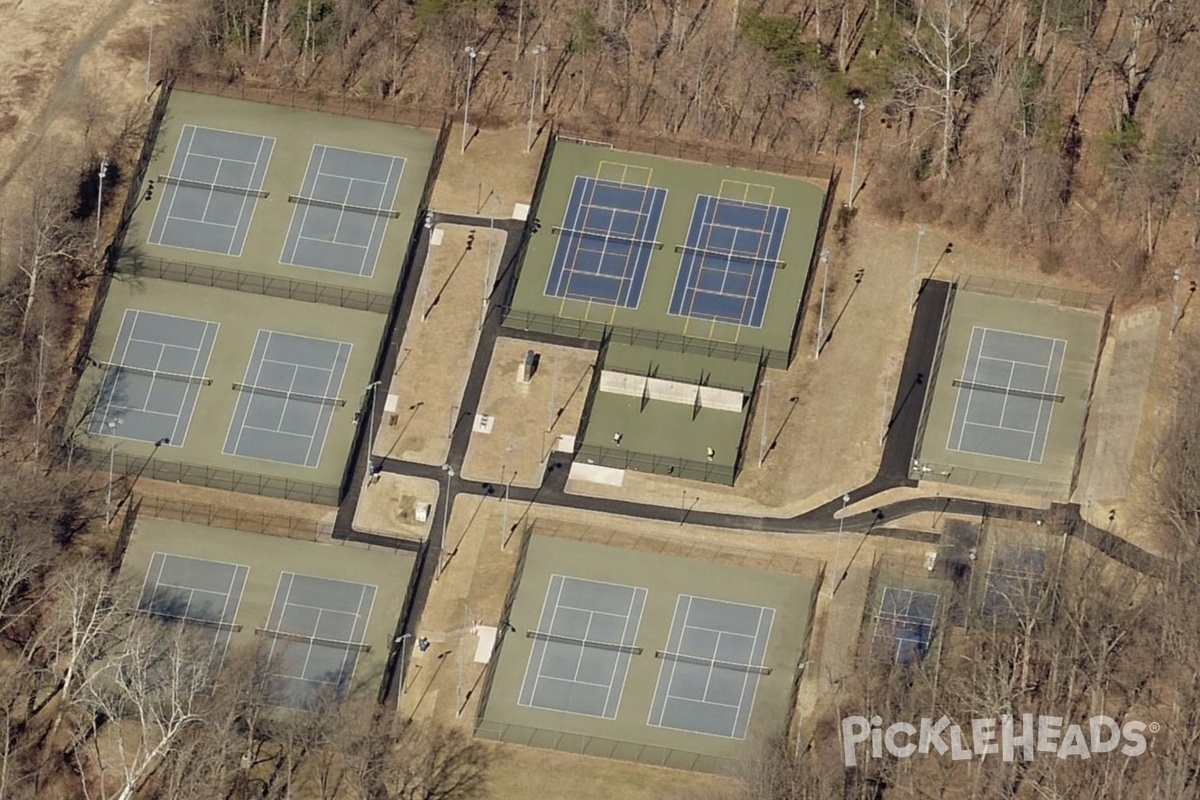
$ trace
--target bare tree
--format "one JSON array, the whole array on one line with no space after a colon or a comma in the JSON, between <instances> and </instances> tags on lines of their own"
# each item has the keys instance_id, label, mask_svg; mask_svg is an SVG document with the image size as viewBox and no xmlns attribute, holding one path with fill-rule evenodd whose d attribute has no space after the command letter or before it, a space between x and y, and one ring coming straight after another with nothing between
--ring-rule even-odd
<instances>
[{"instance_id":1,"label":"bare tree","mask_svg":"<svg viewBox=\"0 0 1200 800\"><path fill-rule=\"evenodd\" d=\"M78 739L71 752L80 770L82 786L86 794L130 800L167 755L181 743L186 734L205 723L211 681L208 669L211 639L205 644L190 627L143 618L131 625L120 649L104 660L92 678L84 686L76 703L83 711L87 721L77 732ZM85 752L83 739L92 744Z\"/></svg>"},{"instance_id":2,"label":"bare tree","mask_svg":"<svg viewBox=\"0 0 1200 800\"><path fill-rule=\"evenodd\" d=\"M955 150L966 87L967 72L974 62L974 42L970 30L972 5L965 0L934 0L926 10L923 23L914 30L910 39L911 46L924 68L908 76L908 92L915 110L926 112L933 120L927 129L939 130L938 160L938 175L943 182L949 178L951 161Z\"/></svg>"}]
</instances>

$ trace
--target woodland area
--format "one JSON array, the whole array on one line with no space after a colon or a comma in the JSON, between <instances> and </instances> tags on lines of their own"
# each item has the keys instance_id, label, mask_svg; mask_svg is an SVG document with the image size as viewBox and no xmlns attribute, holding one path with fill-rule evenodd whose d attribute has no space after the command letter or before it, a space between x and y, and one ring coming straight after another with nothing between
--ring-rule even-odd
<instances>
[{"instance_id":1,"label":"woodland area","mask_svg":"<svg viewBox=\"0 0 1200 800\"><path fill-rule=\"evenodd\" d=\"M1165 288L1172 268L1193 259L1200 244L1200 87L1199 5L1174 0L697 0L205 0L188 7L190 37L179 46L180 65L233 80L302 87L334 95L376 95L400 104L458 108L473 69L472 105L490 125L523 123L531 107L538 123L551 119L593 126L600 134L627 131L716 142L814 161L848 163L859 120L853 100L863 99L861 203L890 220L937 224L1032 253L1046 272L1064 271L1130 300Z\"/></svg>"},{"instance_id":2,"label":"woodland area","mask_svg":"<svg viewBox=\"0 0 1200 800\"><path fill-rule=\"evenodd\" d=\"M242 81L440 109L459 108L473 66L473 116L492 126L556 120L617 132L718 142L798 158L848 164L858 121L853 99L863 100L859 207L894 222L935 224L1036 255L1043 270L1112 291L1127 304L1165 291L1173 268L1190 266L1200 245L1200 3L1166 0L808 0L801 2L599 0L173 0L177 21L154 42L164 65ZM218 681L204 671L185 632L137 617L125 589L114 582L104 527L106 484L62 453L59 421L83 322L103 270L95 204L98 154L108 152L112 185L136 162L145 110L121 114L95 98L76 109L87 147L83 157L25 164L39 190L0 213L0 670L0 797L273 798L302 790L318 797L456 799L482 795L490 751L455 731L397 720L376 709L350 705L285 719L268 712L257 692L263 667L256 652L231 654ZM1181 413L1163 446L1153 482L1157 522L1178 544L1170 569L1137 576L1073 545L1059 579L1040 599L1041 611L1023 627L957 630L938 660L904 670L867 670L839 689L839 707L895 720L921 718L931 708L956 718L1026 711L1084 719L1099 712L1161 723L1145 757L1070 761L873 760L844 771L833 716L801 750L767 743L742 776L738 798L1023 797L1187 797L1200 795L1200 616L1200 419ZM1188 355L1176 378L1180 398L1200 394L1200 360Z\"/></svg>"}]
</instances>

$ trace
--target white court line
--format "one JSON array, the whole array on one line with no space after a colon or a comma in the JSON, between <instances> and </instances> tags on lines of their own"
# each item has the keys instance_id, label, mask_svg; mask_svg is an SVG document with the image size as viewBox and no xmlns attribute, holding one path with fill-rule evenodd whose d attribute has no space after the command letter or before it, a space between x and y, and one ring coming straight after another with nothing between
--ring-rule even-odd
<instances>
[{"instance_id":1,"label":"white court line","mask_svg":"<svg viewBox=\"0 0 1200 800\"><path fill-rule=\"evenodd\" d=\"M370 245L374 240L377 226L384 218L378 214L373 217L370 235L359 266L358 276L367 277L366 258L370 251ZM392 203L386 203L386 192L395 164L394 157L389 162L388 172L386 178L382 183L382 188L379 192L379 198L376 206L380 208L389 207L394 207L394 195ZM368 183L381 184L377 181L362 181ZM373 275L374 264L369 272Z\"/></svg>"},{"instance_id":2,"label":"white court line","mask_svg":"<svg viewBox=\"0 0 1200 800\"><path fill-rule=\"evenodd\" d=\"M633 635L629 639L624 638L628 628L623 632L622 643L635 643L640 629L640 622L644 612L647 590L638 586L634 590L627 618L627 624L633 622ZM623 677L616 705L613 712L613 720L617 717L623 697L623 690L628 681L628 677L632 659L631 654L618 654L618 658L625 655L625 673ZM641 608L638 613L636 621L633 618L633 609L639 597Z\"/></svg>"},{"instance_id":3,"label":"white court line","mask_svg":"<svg viewBox=\"0 0 1200 800\"><path fill-rule=\"evenodd\" d=\"M245 409L232 454L239 455L240 443L246 426L245 421L249 416L253 406L256 396L254 392L246 392L247 397ZM257 387L264 363L260 360L254 375L253 381L249 379L250 365L248 364L244 380ZM274 332L266 329L266 339L264 343L262 352L264 357L270 348L270 339ZM264 329L259 329L256 334L254 345L252 348L251 360L257 348L258 338L264 333ZM232 418L236 419L236 412ZM237 398L239 403L241 398Z\"/></svg>"},{"instance_id":4,"label":"white court line","mask_svg":"<svg viewBox=\"0 0 1200 800\"><path fill-rule=\"evenodd\" d=\"M949 428L945 449L961 452L964 425L969 416L974 390L964 390L960 387L956 396L955 407ZM977 326L973 326L971 335L966 353L962 372L963 380L974 383L978 375L978 358L982 353L987 329ZM966 403L963 418L963 428L960 428L957 445L951 444L954 434L954 422L958 417L958 409L965 395ZM971 360L971 351L975 341L976 332L980 332L979 346L976 352L976 361L972 367ZM968 369L971 373L971 377L967 378Z\"/></svg>"},{"instance_id":5,"label":"white court line","mask_svg":"<svg viewBox=\"0 0 1200 800\"><path fill-rule=\"evenodd\" d=\"M742 735L732 737L735 738L744 739L749 727L755 704L761 676L755 675L750 701L746 707L747 713L743 729ZM772 607L761 607L761 613L765 616L767 611L771 611L766 633L762 638L763 644L762 661L765 665L776 610ZM760 616L759 628L756 632L754 648L757 649L758 637L762 627L762 617ZM735 735L737 721L735 718ZM744 700L744 691L742 696Z\"/></svg>"},{"instance_id":6,"label":"white court line","mask_svg":"<svg viewBox=\"0 0 1200 800\"><path fill-rule=\"evenodd\" d=\"M247 188L253 191L260 191L262 186L265 182L271 158L274 153L276 141L274 137L260 137L259 150L252 168L250 179L250 184ZM249 233L257 207L257 198L248 193L243 198L243 202L238 219L239 227L245 212L246 204L250 202L250 217L246 222L246 233L243 237L235 257L240 258L244 251L245 242L249 237ZM256 183L255 179L264 147L268 141L272 144L263 167L262 176ZM230 249L228 255L234 256L231 239ZM233 239L237 239L237 228L235 232Z\"/></svg>"},{"instance_id":7,"label":"white court line","mask_svg":"<svg viewBox=\"0 0 1200 800\"><path fill-rule=\"evenodd\" d=\"M666 716L669 701L678 697L672 692L673 682L676 673L677 661L670 659L664 659L664 669L669 661L670 667L670 674L666 686L658 727L669 727L662 722ZM684 618L680 628L678 640L674 646L675 651L681 650L684 634L688 627L688 619L695 598L689 595L679 597L685 600ZM677 601L676 608L673 615L671 631L674 631L674 623L681 604ZM668 635L668 648L670 648L672 636ZM664 671L660 671L660 681ZM656 695L658 687L656 684Z\"/></svg>"},{"instance_id":8,"label":"white court line","mask_svg":"<svg viewBox=\"0 0 1200 800\"><path fill-rule=\"evenodd\" d=\"M608 683L604 704L602 708L602 714L607 715L608 704L616 681L616 676L623 657L628 661L628 655L618 651L615 655L612 671ZM623 626L619 642L623 647L627 642L628 627L631 621L632 613L636 598L636 593L629 597L629 605L625 613L625 622ZM605 616L615 616L606 613ZM592 612L596 614L605 612Z\"/></svg>"},{"instance_id":9,"label":"white court line","mask_svg":"<svg viewBox=\"0 0 1200 800\"><path fill-rule=\"evenodd\" d=\"M201 335L201 344L197 347L191 374L195 376L206 376L219 332L220 323L205 321L205 327ZM177 445L174 435L167 444L171 446L182 447L186 441L190 428L190 424L195 415L195 408L199 404L201 395L204 388L202 384L193 384L185 388L185 396L194 388L196 393L192 403L192 410L189 414L183 433L179 438ZM199 374L195 370L210 327L214 330L210 346L203 365L201 364ZM172 434L176 434L182 417L182 406Z\"/></svg>"},{"instance_id":10,"label":"white court line","mask_svg":"<svg viewBox=\"0 0 1200 800\"><path fill-rule=\"evenodd\" d=\"M1016 428L1000 425L995 425L987 423L968 422L964 422L964 425L968 425L977 428L985 428L991 430L1000 430L1030 435L1036 432L1033 430L1020 428Z\"/></svg>"},{"instance_id":11,"label":"white court line","mask_svg":"<svg viewBox=\"0 0 1200 800\"><path fill-rule=\"evenodd\" d=\"M304 659L299 677L302 680L307 680L307 667L315 644L312 640L305 643L306 649ZM313 632L308 636L311 639L316 637L316 630L319 630L320 621L323 613L323 609L318 609L316 623Z\"/></svg>"},{"instance_id":12,"label":"white court line","mask_svg":"<svg viewBox=\"0 0 1200 800\"><path fill-rule=\"evenodd\" d=\"M295 256L299 246L299 235L303 232L304 219L302 219L300 228L296 229L296 220L297 214L307 215L308 205L294 204L287 232L278 263L289 265L294 265ZM311 169L314 155L318 148L322 148L322 159L324 151L324 145L314 144L311 149L300 189L301 193L313 191L311 187L307 188L309 170ZM293 244L290 257L288 253L288 244L292 230L297 231L297 240ZM313 182L315 187L315 176Z\"/></svg>"},{"instance_id":13,"label":"white court line","mask_svg":"<svg viewBox=\"0 0 1200 800\"><path fill-rule=\"evenodd\" d=\"M169 171L175 165L186 137L188 143L183 156L183 161L179 164L180 172L185 171L187 159L191 150L191 145L195 136L196 127L191 125L184 125L180 133L180 137L168 168ZM147 241L151 244L166 246L163 242L172 214L173 205L178 195L179 186L168 184L171 193L171 197L168 203L164 220L156 242L153 238L153 224ZM162 204L160 200L158 211L162 211ZM189 130L191 131L191 138L187 137Z\"/></svg>"},{"instance_id":14,"label":"white court line","mask_svg":"<svg viewBox=\"0 0 1200 800\"><path fill-rule=\"evenodd\" d=\"M659 711L659 721L654 723L655 701L659 696L659 691L662 686L663 677L669 668L673 671L675 661L663 660L656 681L655 689L652 695L646 724L649 726L662 727L661 722L664 715L665 717L667 703L669 699L669 688L668 694L663 696L662 706ZM670 626L668 630L667 649L672 647L671 641L675 631L678 614L681 605L680 601L688 595L679 595L673 612ZM682 638L682 630L679 637Z\"/></svg>"},{"instance_id":15,"label":"white court line","mask_svg":"<svg viewBox=\"0 0 1200 800\"><path fill-rule=\"evenodd\" d=\"M542 622L545 618L545 611L550 602L551 593L554 593L554 609L552 610L547 633L554 631L554 623L558 609L558 602L561 597L565 582L565 576L552 574L543 606L542 614L539 618L538 625L541 629ZM525 704L529 707L542 707L535 705L538 683L543 674L543 668L547 652L549 648L549 641L535 640L534 650L541 643L541 651L537 669L534 674L533 686L530 693L529 702ZM554 592L554 578L558 578L558 592ZM531 659L527 666L526 679L528 679L528 670L532 665L532 650Z\"/></svg>"},{"instance_id":16,"label":"white court line","mask_svg":"<svg viewBox=\"0 0 1200 800\"><path fill-rule=\"evenodd\" d=\"M366 245L363 245L350 242L336 242L314 237L299 235L296 241L316 242L327 245L331 244L340 247L366 251L370 248ZM310 265L296 264L297 267L313 269L320 269L326 272L340 272L342 271L326 267L314 267ZM355 275L357 273L349 272L343 274Z\"/></svg>"},{"instance_id":17,"label":"white court line","mask_svg":"<svg viewBox=\"0 0 1200 800\"><path fill-rule=\"evenodd\" d=\"M152 555L143 584L141 595L139 597L139 610L142 599L146 597L146 590L149 585L150 576L154 570L154 559L159 558L159 565L158 574L154 581L155 593L165 565L166 558L169 554L164 553L160 551L155 551ZM150 599L153 600L154 594L151 594Z\"/></svg>"},{"instance_id":18,"label":"white court line","mask_svg":"<svg viewBox=\"0 0 1200 800\"><path fill-rule=\"evenodd\" d=\"M333 394L328 396L336 396L341 392L345 379L345 374L348 368L353 349L353 343L339 342L339 347L335 355L334 364L329 368L330 376L326 392L330 391L333 375L342 352L341 348L345 346L346 350L344 361L346 365L338 381L338 385L332 388ZM324 412L328 411L328 419L317 456L317 464L313 465L314 470L319 465L333 420L336 409L332 406L324 406L318 410L318 421ZM311 445L315 445L316 428L314 428Z\"/></svg>"},{"instance_id":19,"label":"white court line","mask_svg":"<svg viewBox=\"0 0 1200 800\"><path fill-rule=\"evenodd\" d=\"M1044 458L1045 448L1053 416L1054 404L1050 402L1043 402L1039 404L1038 416L1031 440L1028 461L1036 463L1041 463ZM1047 375L1043 387L1043 394L1057 394L1065 361L1066 348L1069 343L1065 340L1056 339L1052 345L1050 364L1046 366ZM1037 441L1037 435L1041 422L1041 412L1043 406L1049 406L1049 413L1046 424L1046 433L1043 439L1042 453L1035 462L1033 458L1033 449ZM1054 354L1060 342L1062 346L1059 367L1055 376L1054 386L1048 393L1046 389L1054 359Z\"/></svg>"}]
</instances>

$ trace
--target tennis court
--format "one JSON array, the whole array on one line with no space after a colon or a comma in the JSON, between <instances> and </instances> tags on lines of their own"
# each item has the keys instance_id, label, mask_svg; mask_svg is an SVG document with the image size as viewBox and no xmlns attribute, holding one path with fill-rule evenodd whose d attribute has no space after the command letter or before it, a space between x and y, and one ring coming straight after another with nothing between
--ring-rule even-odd
<instances>
[{"instance_id":1,"label":"tennis court","mask_svg":"<svg viewBox=\"0 0 1200 800\"><path fill-rule=\"evenodd\" d=\"M605 303L635 309L639 303L646 273L653 251L662 247L655 240L667 194L664 188L576 175L561 227L554 230L558 237L545 291L547 296Z\"/></svg>"},{"instance_id":2,"label":"tennis court","mask_svg":"<svg viewBox=\"0 0 1200 800\"><path fill-rule=\"evenodd\" d=\"M981 611L986 618L1023 621L1036 612L1042 596L1047 559L1047 554L1044 549L1026 545L1004 544L999 543L994 546L986 576Z\"/></svg>"},{"instance_id":3,"label":"tennis court","mask_svg":"<svg viewBox=\"0 0 1200 800\"><path fill-rule=\"evenodd\" d=\"M671 552L669 542L632 550L600 543L622 539L619 529L595 528L585 532L565 521L538 518L538 531L524 543L508 610L501 618L499 642L484 675L475 734L484 738L689 769L720 770L747 755L747 742L781 734L789 716L816 591L816 565L791 561L781 570L755 568L709 557L695 560Z\"/></svg>"},{"instance_id":4,"label":"tennis court","mask_svg":"<svg viewBox=\"0 0 1200 800\"><path fill-rule=\"evenodd\" d=\"M334 409L346 406L345 399L338 397L352 349L351 343L321 339L269 330L259 330L243 380L233 384L233 390L239 394L223 450L227 454L311 467L318 466Z\"/></svg>"},{"instance_id":5,"label":"tennis court","mask_svg":"<svg viewBox=\"0 0 1200 800\"><path fill-rule=\"evenodd\" d=\"M401 216L393 207L404 170L405 158L365 152L318 144L313 147L299 192L288 196L289 203L295 204L279 263L369 277L373 275L389 220Z\"/></svg>"},{"instance_id":6,"label":"tennis court","mask_svg":"<svg viewBox=\"0 0 1200 800\"><path fill-rule=\"evenodd\" d=\"M947 442L947 449L1033 462L1041 462L1055 405L1066 399L1056 393L1067 344L1065 340L980 327L974 327L961 378L955 382L958 392L954 416Z\"/></svg>"},{"instance_id":7,"label":"tennis court","mask_svg":"<svg viewBox=\"0 0 1200 800\"><path fill-rule=\"evenodd\" d=\"M276 139L270 137L184 124L167 174L157 177L160 188L158 208L149 232L148 243L229 256L241 257L259 197L267 196L262 188Z\"/></svg>"},{"instance_id":8,"label":"tennis court","mask_svg":"<svg viewBox=\"0 0 1200 800\"><path fill-rule=\"evenodd\" d=\"M264 701L281 707L302 708L335 696L376 700L392 647L393 638L416 556L410 551L350 546L232 530L206 520L193 523L155 518L144 511L138 517L120 565L119 582L131 589L143 612L165 618L187 617L187 625L206 637L211 630L218 646L215 654L231 664L236 653L254 657L264 681Z\"/></svg>"},{"instance_id":9,"label":"tennis court","mask_svg":"<svg viewBox=\"0 0 1200 800\"><path fill-rule=\"evenodd\" d=\"M933 627L938 605L939 595L935 593L918 591L895 586L885 586L881 596L872 637L871 650L873 657L899 665L919 663L924 657L932 640Z\"/></svg>"},{"instance_id":10,"label":"tennis court","mask_svg":"<svg viewBox=\"0 0 1200 800\"><path fill-rule=\"evenodd\" d=\"M668 313L689 318L713 320L757 328L762 326L775 272L785 266L779 259L789 215L787 208L725 197L698 195L684 244L675 249L682 254Z\"/></svg>"},{"instance_id":11,"label":"tennis court","mask_svg":"<svg viewBox=\"0 0 1200 800\"><path fill-rule=\"evenodd\" d=\"M214 677L221 667L233 632L237 629L235 621L250 568L242 565L159 552L154 552L147 567L137 608L140 612L169 621L188 625L207 641L211 637L210 675Z\"/></svg>"},{"instance_id":12,"label":"tennis court","mask_svg":"<svg viewBox=\"0 0 1200 800\"><path fill-rule=\"evenodd\" d=\"M663 157L556 138L533 205L528 244L506 302L504 326L586 340L607 340L787 368L828 197L828 176L810 179Z\"/></svg>"},{"instance_id":13,"label":"tennis court","mask_svg":"<svg viewBox=\"0 0 1200 800\"><path fill-rule=\"evenodd\" d=\"M932 365L910 465L910 478L919 481L934 481L1067 502L1073 489L1108 312L1107 298L1083 293L1068 294L1031 284L958 276L942 310L942 326L932 354ZM1076 305L1064 306L1054 299L1061 296Z\"/></svg>"},{"instance_id":14,"label":"tennis court","mask_svg":"<svg viewBox=\"0 0 1200 800\"><path fill-rule=\"evenodd\" d=\"M183 446L202 386L211 383L206 373L219 328L218 323L135 309L126 309L108 362L96 362L105 372L89 426L90 433L178 447Z\"/></svg>"},{"instance_id":15,"label":"tennis court","mask_svg":"<svg viewBox=\"0 0 1200 800\"><path fill-rule=\"evenodd\" d=\"M775 610L770 608L685 595L679 595L666 648L655 653L662 662L649 718L649 725L738 739L745 738L760 677L771 672L764 662Z\"/></svg>"},{"instance_id":16,"label":"tennis court","mask_svg":"<svg viewBox=\"0 0 1200 800\"><path fill-rule=\"evenodd\" d=\"M534 641L518 701L520 705L613 719L617 715L631 656L641 651L636 644L647 589L558 575L551 578L537 629L527 633Z\"/></svg>"},{"instance_id":17,"label":"tennis court","mask_svg":"<svg viewBox=\"0 0 1200 800\"><path fill-rule=\"evenodd\" d=\"M377 591L377 586L340 580L282 572L265 626L255 632L269 641L267 656L267 676L271 701L278 705L301 709L308 708L325 696L341 697L353 680L359 655L371 649L364 639Z\"/></svg>"}]
</instances>

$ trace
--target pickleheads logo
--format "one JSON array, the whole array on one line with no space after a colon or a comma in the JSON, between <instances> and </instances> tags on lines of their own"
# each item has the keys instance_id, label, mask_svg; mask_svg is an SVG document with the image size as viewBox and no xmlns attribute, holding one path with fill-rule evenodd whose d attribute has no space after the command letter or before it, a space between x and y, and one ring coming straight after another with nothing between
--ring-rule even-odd
<instances>
[{"instance_id":1,"label":"pickleheads logo","mask_svg":"<svg viewBox=\"0 0 1200 800\"><path fill-rule=\"evenodd\" d=\"M1121 724L1106 715L1093 716L1084 724L1064 725L1063 717L1023 714L1019 718L1012 715L972 719L966 730L943 715L938 719L924 718L916 725L906 722L896 722L883 729L881 717L848 716L840 722L845 766L857 766L859 749L869 753L870 758L883 758L884 751L896 758L907 758L916 754L945 756L948 752L952 760L969 760L976 756L997 755L1009 763L1019 755L1025 761L1032 761L1037 753L1050 753L1061 759L1075 758L1086 760L1095 755L1119 751L1123 756L1136 757L1146 752L1146 732L1157 733L1160 725L1133 720ZM870 740L870 747L857 747Z\"/></svg>"}]
</instances>

